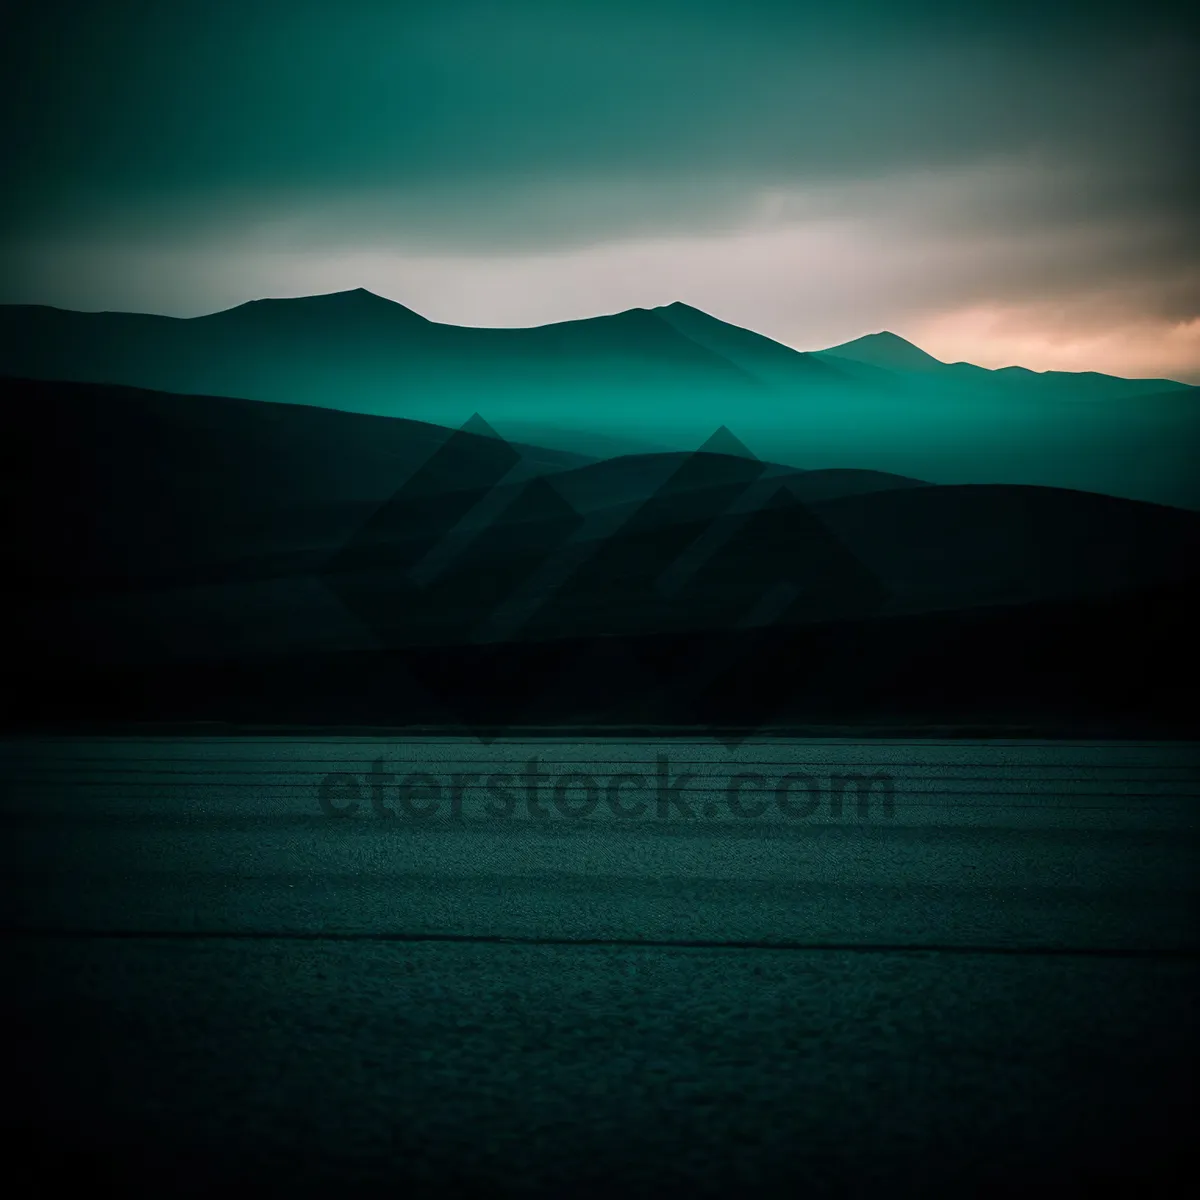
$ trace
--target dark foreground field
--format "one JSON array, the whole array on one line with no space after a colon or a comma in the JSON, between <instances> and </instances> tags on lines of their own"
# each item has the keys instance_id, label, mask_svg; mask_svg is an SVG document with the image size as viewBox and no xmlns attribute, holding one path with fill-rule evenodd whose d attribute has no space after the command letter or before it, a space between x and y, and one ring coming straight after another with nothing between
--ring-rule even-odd
<instances>
[{"instance_id":1,"label":"dark foreground field","mask_svg":"<svg viewBox=\"0 0 1200 1200\"><path fill-rule=\"evenodd\" d=\"M655 635L275 653L248 650L240 656L104 663L43 653L45 643L33 636L12 649L8 703L0 711L9 728L118 727L140 724L213 722L266 727L390 726L439 727L473 733L518 727L852 728L864 731L960 727L1054 738L1193 738L1198 584L1183 583L1103 598L847 620L801 626ZM74 622L47 600L41 619L85 636L87 615ZM183 636L196 637L196 626L181 625Z\"/></svg>"},{"instance_id":2,"label":"dark foreground field","mask_svg":"<svg viewBox=\"0 0 1200 1200\"><path fill-rule=\"evenodd\" d=\"M90 1186L199 1195L240 1184L270 1195L1008 1195L1054 1187L1058 1195L1173 1194L1189 1176L1198 1049L1197 748L1187 743L817 739L505 739L387 737L13 737L3 742L5 1025L13 1140L7 1173L40 1195L83 1166ZM646 807L623 817L609 798Z\"/></svg>"},{"instance_id":3,"label":"dark foreground field","mask_svg":"<svg viewBox=\"0 0 1200 1200\"><path fill-rule=\"evenodd\" d=\"M138 1194L203 1194L238 1184L268 1195L974 1195L1013 1195L1052 1187L1057 1195L1172 1195L1194 1175L1192 1128L1197 1061L1195 961L1026 955L464 944L162 938L143 941L19 938L6 943L11 980L4 1003L9 1085L19 1096L6 1175L26 1178L21 1194L42 1195L82 1166L91 1187L115 1184Z\"/></svg>"}]
</instances>

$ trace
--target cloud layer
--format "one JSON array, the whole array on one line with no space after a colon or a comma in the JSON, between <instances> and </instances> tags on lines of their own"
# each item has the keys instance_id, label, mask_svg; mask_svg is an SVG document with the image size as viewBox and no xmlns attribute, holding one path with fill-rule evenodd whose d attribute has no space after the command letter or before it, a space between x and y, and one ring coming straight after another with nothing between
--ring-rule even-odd
<instances>
[{"instance_id":1,"label":"cloud layer","mask_svg":"<svg viewBox=\"0 0 1200 1200\"><path fill-rule=\"evenodd\" d=\"M123 3L90 7L20 0L0 62L7 93L0 148L20 184L0 199L0 300L199 313L257 296L367 286L444 321L521 325L681 299L805 349L888 326L945 357L1199 378L1200 257L1197 182L1190 164L1200 92L1194 78L1195 30L1166 6L1003 5L962 12L950 5L840 4L834 14L792 3L722 2L386 4L370 0Z\"/></svg>"}]
</instances>

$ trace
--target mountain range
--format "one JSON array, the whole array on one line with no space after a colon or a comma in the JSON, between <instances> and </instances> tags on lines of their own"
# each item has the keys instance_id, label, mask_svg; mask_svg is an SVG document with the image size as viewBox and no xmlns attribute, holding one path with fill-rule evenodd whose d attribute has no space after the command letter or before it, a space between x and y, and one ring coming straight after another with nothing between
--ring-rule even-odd
<instances>
[{"instance_id":1,"label":"mountain range","mask_svg":"<svg viewBox=\"0 0 1200 1200\"><path fill-rule=\"evenodd\" d=\"M504 441L477 415L460 429L310 406L79 383L0 379L0 491L9 526L9 721L186 719L318 723L506 722L518 708L540 721L755 722L760 704L808 721L1034 722L1102 721L1126 731L1178 724L1191 683L1192 614L1200 594L1200 514L1169 506L1054 487L1002 484L939 485L909 476L849 468L805 470L757 458L726 428L695 449L592 459L569 451Z\"/></svg>"},{"instance_id":2,"label":"mountain range","mask_svg":"<svg viewBox=\"0 0 1200 1200\"><path fill-rule=\"evenodd\" d=\"M728 425L759 456L793 468L866 469L944 483L1037 484L1200 509L1200 389L1168 380L1129 380L1093 373L1033 372L1018 367L990 370L965 363L943 363L893 333L877 333L819 352L800 352L681 303L529 328L473 328L434 322L390 300L359 289L322 296L255 301L192 319L114 312L82 313L41 306L0 305L0 374L22 378L126 385L171 393L241 398L397 417L456 428L477 411L505 438L594 458L695 449L717 426Z\"/></svg>"},{"instance_id":3,"label":"mountain range","mask_svg":"<svg viewBox=\"0 0 1200 1200\"><path fill-rule=\"evenodd\" d=\"M0 309L0 495L9 528L9 721L56 725L69 720L505 726L520 722L759 727L765 722L1017 726L1056 736L1174 736L1186 721L1194 677L1194 611L1200 599L1200 396L1183 383L943 363L889 332L805 354L681 304L526 329L477 329L443 325L365 291L264 302L192 319L16 306Z\"/></svg>"}]
</instances>

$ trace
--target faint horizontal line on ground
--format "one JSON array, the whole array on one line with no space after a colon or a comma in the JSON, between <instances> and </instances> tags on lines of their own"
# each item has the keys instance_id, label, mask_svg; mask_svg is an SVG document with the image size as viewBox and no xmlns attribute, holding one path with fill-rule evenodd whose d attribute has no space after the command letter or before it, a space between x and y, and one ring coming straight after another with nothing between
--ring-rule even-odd
<instances>
[{"instance_id":1,"label":"faint horizontal line on ground","mask_svg":"<svg viewBox=\"0 0 1200 1200\"><path fill-rule=\"evenodd\" d=\"M926 953L930 954L1142 958L1200 960L1200 947L1168 947L992 946L976 944L866 943L810 943L761 940L584 938L355 931L203 931L47 929L0 927L0 937L59 940L186 941L248 941L441 943L460 944L667 949L731 950L879 954Z\"/></svg>"}]
</instances>

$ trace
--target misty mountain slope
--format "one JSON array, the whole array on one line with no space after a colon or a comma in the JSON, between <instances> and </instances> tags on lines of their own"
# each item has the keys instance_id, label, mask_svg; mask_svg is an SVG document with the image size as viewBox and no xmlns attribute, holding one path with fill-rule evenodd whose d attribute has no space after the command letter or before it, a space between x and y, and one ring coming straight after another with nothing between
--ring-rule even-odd
<instances>
[{"instance_id":1,"label":"misty mountain slope","mask_svg":"<svg viewBox=\"0 0 1200 1200\"><path fill-rule=\"evenodd\" d=\"M1041 401L1132 398L1171 391L1200 398L1200 388L1164 379L1126 379L1095 372L1032 371L1018 366L990 369L964 362L945 363L898 336L885 330L818 352L814 356L865 383L887 388L946 389L1010 396L1024 395Z\"/></svg>"},{"instance_id":2,"label":"misty mountain slope","mask_svg":"<svg viewBox=\"0 0 1200 1200\"><path fill-rule=\"evenodd\" d=\"M767 337L725 322L691 306L677 302L651 311L661 319L697 343L709 348L768 384L785 387L812 386L835 387L854 383L854 376L818 355L796 351Z\"/></svg>"},{"instance_id":3,"label":"misty mountain slope","mask_svg":"<svg viewBox=\"0 0 1200 1200\"><path fill-rule=\"evenodd\" d=\"M1044 598L1103 594L1155 584L1200 578L1200 513L1073 490L1002 485L943 485L939 487L896 489L883 493L832 498L812 506L824 524L885 580L893 596L892 608L907 610L987 603L1025 603Z\"/></svg>"},{"instance_id":4,"label":"misty mountain slope","mask_svg":"<svg viewBox=\"0 0 1200 1200\"><path fill-rule=\"evenodd\" d=\"M385 495L394 484L458 430L411 419L352 413L299 404L273 404L238 398L162 393L138 388L0 377L0 421L10 446L41 454L44 445L100 462L116 453L154 470L154 458L138 443L140 438L171 437L177 454L204 458L214 470L235 469L260 473L273 489L281 487L300 494L349 491L370 496ZM525 473L568 470L594 461L589 456L513 441ZM365 475L359 459L365 456L373 466Z\"/></svg>"},{"instance_id":5,"label":"misty mountain slope","mask_svg":"<svg viewBox=\"0 0 1200 1200\"><path fill-rule=\"evenodd\" d=\"M829 351L810 352L812 357L825 363L842 375L852 380L861 387L875 390L883 394L893 394L913 386L914 379L900 370L860 360L840 357ZM919 384L927 383L929 377L926 371L915 381Z\"/></svg>"},{"instance_id":6,"label":"misty mountain slope","mask_svg":"<svg viewBox=\"0 0 1200 1200\"><path fill-rule=\"evenodd\" d=\"M627 521L642 512L644 506L692 456L687 452L656 455L627 456L545 476L547 482L576 511L590 518L579 533L580 540L614 533ZM844 469L804 471L778 464L764 463L762 473L730 502L726 511L732 516L753 512L767 504L782 484L797 501L812 502L911 487L929 487L926 482L881 472ZM523 485L515 482L497 489L512 499ZM697 506L706 504L706 488L702 483L694 493ZM679 514L665 512L652 520L660 524L670 524ZM468 528L478 523L470 519L463 524ZM480 520L492 519L492 514L480 514Z\"/></svg>"},{"instance_id":7,"label":"misty mountain slope","mask_svg":"<svg viewBox=\"0 0 1200 1200\"><path fill-rule=\"evenodd\" d=\"M255 301L192 319L121 313L83 313L31 305L0 305L0 373L33 378L59 378L313 403L314 388L338 385L320 401L331 407L377 406L392 386L392 411L401 416L405 386L482 382L505 390L506 379L488 379L490 372L514 375L512 383L585 382L588 373L636 382L640 371L662 384L664 372L682 382L756 390L761 385L786 389L807 385L823 393L841 388L956 385L1039 394L1123 396L1186 388L1169 380L1121 380L1095 373L1033 372L1016 367L992 371L963 363L945 364L895 334L871 334L820 352L801 352L681 303L525 328L462 327L430 321L402 305L361 289L324 295ZM301 367L320 376L307 384Z\"/></svg>"},{"instance_id":8,"label":"misty mountain slope","mask_svg":"<svg viewBox=\"0 0 1200 1200\"><path fill-rule=\"evenodd\" d=\"M733 455L678 455L546 471L552 457L536 452L524 485L507 475L507 452L491 438L403 422L293 406L157 395L128 389L7 381L4 390L4 505L9 517L13 620L27 651L59 662L144 663L338 652L397 644L435 646L731 630L746 624L813 626L839 621L1064 601L1082 602L1196 578L1200 561L1200 514L1059 489L1006 486L928 486L863 474L875 491L829 497L831 487L853 485L860 472L796 472ZM441 447L456 444L459 467L408 499L402 486ZM675 472L683 472L669 497L650 500Z\"/></svg>"},{"instance_id":9,"label":"misty mountain slope","mask_svg":"<svg viewBox=\"0 0 1200 1200\"><path fill-rule=\"evenodd\" d=\"M584 426L569 428L552 420L507 420L501 413L501 419L491 422L498 433L511 440L567 452L592 460L606 460L623 456L669 454L695 449L702 443L706 435L701 433L682 446L669 436L661 441L649 436L644 437L633 435L620 433L620 426L607 425L602 429ZM560 413L560 420L570 419L572 413Z\"/></svg>"},{"instance_id":10,"label":"misty mountain slope","mask_svg":"<svg viewBox=\"0 0 1200 1200\"><path fill-rule=\"evenodd\" d=\"M165 573L244 557L337 544L457 432L413 421L217 397L176 396L129 388L0 379L0 436L6 464L0 486L12 529L10 548L15 575L37 568L67 578ZM581 456L517 444L510 478L515 480L579 465ZM457 434L482 448L488 438Z\"/></svg>"},{"instance_id":11,"label":"misty mountain slope","mask_svg":"<svg viewBox=\"0 0 1200 1200\"><path fill-rule=\"evenodd\" d=\"M668 479L688 457L691 452L675 451L656 454L626 455L557 472L547 478L564 498L581 511L591 511L617 504L636 502L647 497ZM765 461L761 481L786 479L788 488L799 500L814 501L898 488L931 486L925 481L883 472L849 468L808 470Z\"/></svg>"},{"instance_id":12,"label":"misty mountain slope","mask_svg":"<svg viewBox=\"0 0 1200 1200\"><path fill-rule=\"evenodd\" d=\"M910 372L937 372L947 365L889 330L864 336L826 349L821 355L893 371Z\"/></svg>"},{"instance_id":13,"label":"misty mountain slope","mask_svg":"<svg viewBox=\"0 0 1200 1200\"><path fill-rule=\"evenodd\" d=\"M722 628L749 616L756 603L781 586L794 592L770 620L805 623L846 618L861 606L885 615L1101 597L1153 586L1200 580L1200 514L1097 495L1036 487L947 485L886 490L805 504L763 503L756 510L689 522L684 514L631 534L606 526L598 557L604 564L564 607L551 579L530 597L527 636L539 628L539 606L558 604L561 613L544 636L594 636L604 632L631 632L645 621L655 629ZM662 600L659 576L673 579L673 592ZM787 492L804 475L780 481ZM693 499L698 512L706 501L697 493Z\"/></svg>"},{"instance_id":14,"label":"misty mountain slope","mask_svg":"<svg viewBox=\"0 0 1200 1200\"><path fill-rule=\"evenodd\" d=\"M528 328L463 328L443 325L443 330L452 330L463 346L479 347L477 352L498 361L546 358L581 362L595 366L607 363L637 362L688 371L711 372L717 378L755 387L760 381L752 374L719 352L679 331L673 324L662 319L656 310L633 309L607 315Z\"/></svg>"},{"instance_id":15,"label":"misty mountain slope","mask_svg":"<svg viewBox=\"0 0 1200 1200\"><path fill-rule=\"evenodd\" d=\"M548 480L564 499L580 512L589 512L614 506L639 502L649 497L671 477L688 458L691 452L673 451L654 454L623 455L595 463L554 473ZM764 477L790 477L801 473L795 468L769 463L764 465Z\"/></svg>"},{"instance_id":16,"label":"misty mountain slope","mask_svg":"<svg viewBox=\"0 0 1200 1200\"><path fill-rule=\"evenodd\" d=\"M45 379L95 380L184 393L228 396L394 416L457 427L475 412L506 436L595 457L695 448L719 426L728 425L761 458L802 469L867 469L940 483L1000 483L1066 487L1200 509L1200 390L1164 381L1121 380L1092 373L1040 373L941 363L894 335L870 335L828 353L804 354L681 304L529 328L468 328L436 323L362 289L324 296L255 301L224 312L186 319L107 313L69 313L37 306L0 306L0 372Z\"/></svg>"},{"instance_id":17,"label":"misty mountain slope","mask_svg":"<svg viewBox=\"0 0 1200 1200\"><path fill-rule=\"evenodd\" d=\"M788 488L798 499L811 503L855 495L863 495L892 490L933 486L926 481L882 471L846 468L811 469L794 475L788 480Z\"/></svg>"},{"instance_id":18,"label":"misty mountain slope","mask_svg":"<svg viewBox=\"0 0 1200 1200\"><path fill-rule=\"evenodd\" d=\"M129 389L7 380L0 391L0 427L8 460L3 483L8 511L16 515L13 566L64 577L148 577L227 571L235 562L258 576L291 569L289 555L312 565L338 548L454 433L432 425L318 409L206 397L175 397ZM1057 592L1132 586L1185 572L1200 559L1194 537L1195 513L1064 489L999 485L923 486L922 481L865 471L794 471L783 465L747 461L743 483L713 491L702 470L675 501L638 520L650 531L694 520L698 528L743 520L786 486L893 589L913 603L978 602L980 597L1011 596L1018 600ZM531 476L542 475L564 508L588 518L591 527L617 531L692 455L631 456L589 464L556 452L518 445L511 470L490 476L478 510L454 521L467 529L502 519L537 520L539 509L505 516ZM465 483L447 482L421 502L432 527L440 504L460 504L458 488L479 488L467 455ZM484 454L489 438L458 434Z\"/></svg>"},{"instance_id":19,"label":"misty mountain slope","mask_svg":"<svg viewBox=\"0 0 1200 1200\"><path fill-rule=\"evenodd\" d=\"M254 301L223 312L187 319L111 313L82 314L35 306L0 306L0 373L21 377L116 383L174 392L225 395L280 402L300 402L350 410L425 417L429 413L411 411L418 403L444 401L447 394L461 400L465 388L480 396L521 394L523 388L604 387L611 389L686 386L740 392L763 387L755 377L644 310L532 328L504 329L458 327L431 322L398 304L362 291L294 299Z\"/></svg>"},{"instance_id":20,"label":"misty mountain slope","mask_svg":"<svg viewBox=\"0 0 1200 1200\"><path fill-rule=\"evenodd\" d=\"M946 484L1014 484L1066 488L1200 510L1200 403L1191 390L1151 393L1141 396L1043 399L1023 392L1001 395L939 385L936 389L914 389L908 393L845 395L836 403L797 405L788 423L773 422L744 407L728 424L761 457L808 469L854 466Z\"/></svg>"}]
</instances>

